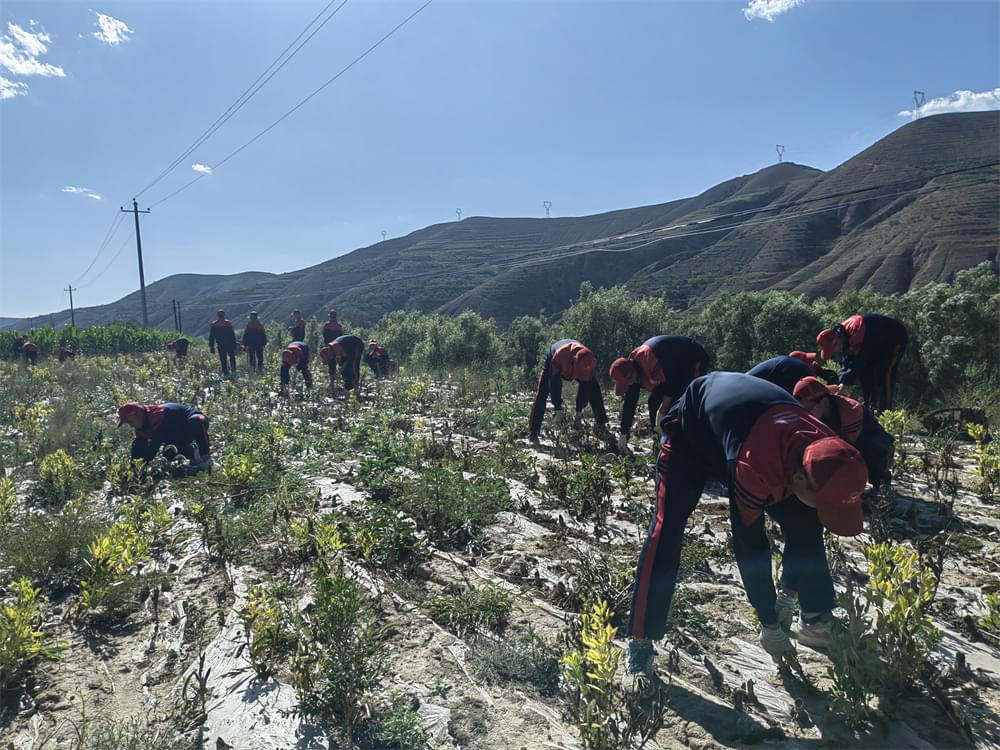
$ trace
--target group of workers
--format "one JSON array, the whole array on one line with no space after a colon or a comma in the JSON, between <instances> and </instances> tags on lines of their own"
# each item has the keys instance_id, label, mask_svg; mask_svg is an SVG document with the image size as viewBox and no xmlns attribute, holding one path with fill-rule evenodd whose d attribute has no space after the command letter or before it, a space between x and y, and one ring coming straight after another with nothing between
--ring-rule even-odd
<instances>
[{"instance_id":1,"label":"group of workers","mask_svg":"<svg viewBox=\"0 0 1000 750\"><path fill-rule=\"evenodd\" d=\"M796 614L800 619L797 641L819 649L829 645L835 595L824 546L824 529L841 536L857 536L863 529L862 495L869 481L875 487L889 479L893 443L874 415L892 407L897 370L908 340L902 323L878 314L857 315L817 334L818 353L796 351L766 360L745 373L711 372L711 356L700 343L686 336L655 336L611 363L608 372L616 393L624 398L616 447L626 453L641 392L646 390L649 425L658 435L654 507L634 579L629 628L628 674L638 691L652 690L658 680L653 663L653 641L663 637L678 574L685 527L710 478L727 487L734 554L750 602L760 622L759 644L776 660L795 654L790 634ZM597 356L581 342L565 338L549 347L539 378L528 429L529 441L538 445L547 401L551 401L559 422L567 422L562 401L563 381L577 381L575 424L580 427L585 407L591 405L599 437L613 442L597 372ZM212 470L207 417L195 408L173 403L153 405L127 403L118 410L118 424L133 427L132 458L150 461L163 446L173 445L193 471ZM390 374L392 364L383 348L344 332L333 309L322 329L320 356L334 382L338 365L347 390L357 388L362 358L379 377ZM304 320L296 309L289 329L292 340L281 352L281 383L287 386L293 367L312 385ZM223 374L235 367L236 335L221 309L208 337L211 350L218 350ZM255 312L251 314L242 338L253 368L261 369L267 335ZM765 516L780 526L784 542L779 590L774 586ZM190 342L180 337L169 346L184 357ZM846 394L845 387L860 385L861 401ZM839 360L839 373L824 368L826 360Z\"/></svg>"},{"instance_id":2,"label":"group of workers","mask_svg":"<svg viewBox=\"0 0 1000 750\"><path fill-rule=\"evenodd\" d=\"M655 336L610 364L609 373L617 395L624 396L617 447L626 452L640 391L647 390L650 428L659 435L654 509L635 575L630 617L628 675L638 691L650 691L658 680L653 663L653 640L663 638L679 569L684 529L710 478L727 486L734 553L746 592L761 624L760 644L777 662L795 652L789 635L796 612L802 620L796 638L804 645L822 649L830 643L835 594L823 542L824 529L841 536L856 536L863 528L862 494L870 481L875 488L888 479L894 442L874 415L892 407L897 371L909 337L903 324L880 314L856 315L816 336L819 353L796 351L761 362L746 373L710 372L710 355L696 340L682 336ZM567 338L552 344L542 367L529 424L529 439L537 445L548 398L563 423L562 381L577 380L576 426L587 403L592 407L598 436L609 438L608 419L596 374L597 358L584 344ZM779 592L774 589L765 515L778 524L785 542ZM858 383L862 401L849 397L842 389ZM840 374L823 367L825 360L839 359Z\"/></svg>"},{"instance_id":3,"label":"group of workers","mask_svg":"<svg viewBox=\"0 0 1000 750\"><path fill-rule=\"evenodd\" d=\"M372 339L366 345L360 337L345 333L336 310L331 309L321 331L323 343L319 351L320 360L327 367L331 386L336 383L338 367L346 392L356 391L360 384L360 371L362 362L368 365L376 378L390 377L397 367L384 347ZM232 321L226 318L225 310L220 309L210 328L208 342L211 353L218 352L222 374L228 376L236 371L237 349L247 352L250 370L263 371L263 353L268 341L267 332L256 311L251 311L239 345ZM312 387L313 379L310 368L311 352L306 341L306 322L299 309L294 309L288 327L290 342L281 351L280 381L283 389L290 385L292 369L298 371L307 387ZM177 358L186 357L191 342L182 336L166 344L167 348L175 351Z\"/></svg>"}]
</instances>

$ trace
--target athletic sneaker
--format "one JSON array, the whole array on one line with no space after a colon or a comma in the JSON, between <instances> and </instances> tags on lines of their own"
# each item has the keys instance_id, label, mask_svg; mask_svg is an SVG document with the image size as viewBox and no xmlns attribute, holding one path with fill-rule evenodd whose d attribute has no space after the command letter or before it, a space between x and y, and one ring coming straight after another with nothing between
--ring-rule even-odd
<instances>
[{"instance_id":1,"label":"athletic sneaker","mask_svg":"<svg viewBox=\"0 0 1000 750\"><path fill-rule=\"evenodd\" d=\"M803 645L816 650L826 650L830 645L832 641L832 634L830 616L820 616L820 617L803 622L797 634L797 640Z\"/></svg>"},{"instance_id":2,"label":"athletic sneaker","mask_svg":"<svg viewBox=\"0 0 1000 750\"><path fill-rule=\"evenodd\" d=\"M648 639L634 638L629 641L629 649L625 680L625 687L632 692L642 697L650 697L655 691L656 687L660 680L654 665L654 653L652 641Z\"/></svg>"}]
</instances>

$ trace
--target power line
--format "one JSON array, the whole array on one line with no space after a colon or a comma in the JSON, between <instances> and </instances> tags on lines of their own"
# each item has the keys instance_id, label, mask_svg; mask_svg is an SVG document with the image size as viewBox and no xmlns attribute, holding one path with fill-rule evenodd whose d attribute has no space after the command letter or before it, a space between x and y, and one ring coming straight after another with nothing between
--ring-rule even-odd
<instances>
[{"instance_id":1,"label":"power line","mask_svg":"<svg viewBox=\"0 0 1000 750\"><path fill-rule=\"evenodd\" d=\"M213 172L220 168L226 163L258 140L324 90L370 54L431 4L435 0L426 0L423 4L394 27L320 86L245 143L211 166ZM161 199L153 203L149 207L156 207L194 184L207 175L203 173Z\"/></svg>"},{"instance_id":2,"label":"power line","mask_svg":"<svg viewBox=\"0 0 1000 750\"><path fill-rule=\"evenodd\" d=\"M112 222L107 231L93 259L75 283L79 284L91 269L112 239L115 233L117 232L123 217L120 212L116 212Z\"/></svg>"},{"instance_id":3,"label":"power line","mask_svg":"<svg viewBox=\"0 0 1000 750\"><path fill-rule=\"evenodd\" d=\"M248 102L344 7L349 0L342 0L339 6L315 28L309 36L285 58L289 51L316 22L338 0L331 0L327 4L251 84L205 131L147 185L135 195L136 199L168 175L240 110Z\"/></svg>"},{"instance_id":4,"label":"power line","mask_svg":"<svg viewBox=\"0 0 1000 750\"><path fill-rule=\"evenodd\" d=\"M130 242L135 233L133 229L126 238L118 250L103 269L84 286L84 288L88 288L94 285L115 263L115 262Z\"/></svg>"}]
</instances>

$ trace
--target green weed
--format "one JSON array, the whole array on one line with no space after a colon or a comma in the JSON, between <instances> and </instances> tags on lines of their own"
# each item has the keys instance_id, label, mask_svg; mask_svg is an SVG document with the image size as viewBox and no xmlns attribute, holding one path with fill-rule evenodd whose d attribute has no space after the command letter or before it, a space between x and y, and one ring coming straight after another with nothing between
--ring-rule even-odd
<instances>
[{"instance_id":1,"label":"green weed","mask_svg":"<svg viewBox=\"0 0 1000 750\"><path fill-rule=\"evenodd\" d=\"M482 588L453 593L442 593L432 598L428 605L429 613L433 619L460 635L481 630L501 631L506 625L513 605L513 596L505 590L494 586L487 586Z\"/></svg>"}]
</instances>

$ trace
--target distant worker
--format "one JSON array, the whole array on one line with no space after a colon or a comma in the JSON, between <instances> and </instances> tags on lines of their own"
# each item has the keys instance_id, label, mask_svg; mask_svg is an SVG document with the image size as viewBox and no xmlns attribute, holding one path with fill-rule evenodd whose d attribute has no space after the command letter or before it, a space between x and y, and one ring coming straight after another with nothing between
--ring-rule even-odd
<instances>
[{"instance_id":1,"label":"distant worker","mask_svg":"<svg viewBox=\"0 0 1000 750\"><path fill-rule=\"evenodd\" d=\"M189 460L190 468L195 471L211 470L212 465L208 437L209 419L196 408L175 403L153 404L141 404L130 402L118 408L118 428L126 424L133 427L135 435L131 447L131 458L137 460L151 461L163 446L174 446L177 452Z\"/></svg>"},{"instance_id":2,"label":"distant worker","mask_svg":"<svg viewBox=\"0 0 1000 750\"><path fill-rule=\"evenodd\" d=\"M325 322L322 331L324 344L328 344L343 334L343 327L337 318L337 311L331 308L328 312L328 321Z\"/></svg>"},{"instance_id":3,"label":"distant worker","mask_svg":"<svg viewBox=\"0 0 1000 750\"><path fill-rule=\"evenodd\" d=\"M218 349L222 372L224 376L229 376L229 367L232 367L234 375L236 370L236 354L237 346L236 335L231 321L225 318L225 310L219 309L217 313L217 319L211 323L209 338L210 353L214 353Z\"/></svg>"},{"instance_id":4,"label":"distant worker","mask_svg":"<svg viewBox=\"0 0 1000 750\"><path fill-rule=\"evenodd\" d=\"M26 364L32 365L36 365L39 350L37 345L31 341L26 337L22 337L21 354Z\"/></svg>"},{"instance_id":5,"label":"distant worker","mask_svg":"<svg viewBox=\"0 0 1000 750\"><path fill-rule=\"evenodd\" d=\"M327 362L330 370L331 386L334 382L336 365L340 364L340 372L344 382L344 387L348 393L353 389L357 395L360 385L360 365L365 346L361 338L354 335L342 335L323 348L328 352L320 355Z\"/></svg>"},{"instance_id":6,"label":"distant worker","mask_svg":"<svg viewBox=\"0 0 1000 750\"><path fill-rule=\"evenodd\" d=\"M805 352L796 350L789 353L789 356L802 360L812 368L813 372L812 374L830 384L836 384L839 380L839 375L834 371L823 367L820 357L815 352Z\"/></svg>"},{"instance_id":7,"label":"distant worker","mask_svg":"<svg viewBox=\"0 0 1000 750\"><path fill-rule=\"evenodd\" d=\"M288 327L289 332L293 341L304 341L306 334L306 323L302 316L301 311L296 307L292 312L292 320Z\"/></svg>"},{"instance_id":8,"label":"distant worker","mask_svg":"<svg viewBox=\"0 0 1000 750\"><path fill-rule=\"evenodd\" d=\"M790 355L779 355L763 361L751 368L746 374L774 383L791 395L795 386L801 379L816 375L813 367L804 360Z\"/></svg>"},{"instance_id":9,"label":"distant worker","mask_svg":"<svg viewBox=\"0 0 1000 750\"><path fill-rule=\"evenodd\" d=\"M263 354L267 341L267 335L266 330L256 311L251 311L242 338L242 346L246 349L250 369L263 370Z\"/></svg>"},{"instance_id":10,"label":"distant worker","mask_svg":"<svg viewBox=\"0 0 1000 750\"><path fill-rule=\"evenodd\" d=\"M795 651L787 633L794 610L801 604L800 643L818 648L829 644L831 611L837 604L823 540L823 528L842 536L857 536L864 528L860 498L868 477L861 454L808 412L780 386L743 374L720 372L694 379L661 422L665 435L658 458L655 503L647 538L639 560L633 591L629 632L631 637L627 672L635 687L646 693L657 679L653 664L652 640L663 638L678 573L685 526L710 478L728 487L733 550L747 595L760 622L760 645L778 662ZM765 512L780 525L784 540L780 600L773 583L771 547L765 525Z\"/></svg>"},{"instance_id":11,"label":"distant worker","mask_svg":"<svg viewBox=\"0 0 1000 750\"><path fill-rule=\"evenodd\" d=\"M563 339L551 345L547 354L539 377L536 394L531 411L529 427L529 438L532 443L538 444L546 407L547 400L551 399L559 423L566 421L562 398L562 381L576 381L578 385L574 424L577 428L581 425L583 408L589 403L594 413L597 435L605 439L611 438L607 426L609 422L600 386L595 376L597 360L593 352L577 340Z\"/></svg>"},{"instance_id":12,"label":"distant worker","mask_svg":"<svg viewBox=\"0 0 1000 750\"><path fill-rule=\"evenodd\" d=\"M839 359L841 367L839 384L846 385L860 384L864 405L877 414L886 409L892 409L899 362L905 351L908 339L907 329L900 321L884 315L870 313L854 315L835 327L823 330L816 338L823 360Z\"/></svg>"},{"instance_id":13,"label":"distant worker","mask_svg":"<svg viewBox=\"0 0 1000 750\"><path fill-rule=\"evenodd\" d=\"M61 363L75 358L75 352L70 348L62 344L59 349L58 355L58 359Z\"/></svg>"},{"instance_id":14,"label":"distant worker","mask_svg":"<svg viewBox=\"0 0 1000 750\"><path fill-rule=\"evenodd\" d=\"M810 376L799 381L794 388L793 395L812 415L821 421L846 441L858 449L864 459L870 482L876 490L891 479L890 469L894 448L894 438L883 428L870 410L854 399L839 393L840 386L825 385L818 377Z\"/></svg>"},{"instance_id":15,"label":"distant worker","mask_svg":"<svg viewBox=\"0 0 1000 750\"><path fill-rule=\"evenodd\" d=\"M290 372L293 367L301 373L306 387L311 387L313 382L312 375L309 369L310 352L308 346L302 341L293 341L284 348L281 357L280 379L282 391L286 390L290 382Z\"/></svg>"},{"instance_id":16,"label":"distant worker","mask_svg":"<svg viewBox=\"0 0 1000 750\"><path fill-rule=\"evenodd\" d=\"M376 378L384 378L390 376L391 361L385 348L373 339L368 342L368 346L364 356L365 363L369 366Z\"/></svg>"},{"instance_id":17,"label":"distant worker","mask_svg":"<svg viewBox=\"0 0 1000 750\"><path fill-rule=\"evenodd\" d=\"M11 345L11 353L14 359L19 359L23 358L23 354L22 347L26 337L16 333Z\"/></svg>"},{"instance_id":18,"label":"distant worker","mask_svg":"<svg viewBox=\"0 0 1000 750\"><path fill-rule=\"evenodd\" d=\"M166 348L175 352L175 360L181 360L187 356L190 341L184 337L180 337L166 344Z\"/></svg>"},{"instance_id":19,"label":"distant worker","mask_svg":"<svg viewBox=\"0 0 1000 750\"><path fill-rule=\"evenodd\" d=\"M672 336L662 335L650 338L625 357L619 357L612 364L609 371L617 395L625 397L622 411L618 447L621 452L626 450L641 390L649 391L648 406L650 429L655 431L660 417L664 416L674 400L679 397L693 379L708 372L711 361L706 350L694 339L684 336Z\"/></svg>"}]
</instances>

